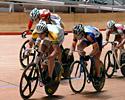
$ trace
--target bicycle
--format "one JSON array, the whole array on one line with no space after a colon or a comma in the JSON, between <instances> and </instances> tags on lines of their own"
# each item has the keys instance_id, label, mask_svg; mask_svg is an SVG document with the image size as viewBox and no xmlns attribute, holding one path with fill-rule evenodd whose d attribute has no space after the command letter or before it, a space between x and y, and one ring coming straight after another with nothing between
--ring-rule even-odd
<instances>
[{"instance_id":1,"label":"bicycle","mask_svg":"<svg viewBox=\"0 0 125 100\"><path fill-rule=\"evenodd\" d=\"M86 82L86 79L89 84L91 81L93 86L97 92L100 92L104 86L105 82L105 70L104 66L101 66L100 69L100 79L99 81L98 79L99 83L97 83L96 71L95 62L94 58L92 57L89 58L91 64L90 65L90 69L91 70L87 69L87 64L85 62L85 56L82 60L81 62L81 60L77 60L72 63L70 69L70 74L69 81L70 87L73 92L78 93L82 92L85 86Z\"/></svg>"},{"instance_id":2,"label":"bicycle","mask_svg":"<svg viewBox=\"0 0 125 100\"><path fill-rule=\"evenodd\" d=\"M33 50L35 49L31 49L31 53L30 51L29 55L25 56L25 52L27 47L28 44L29 46L29 40L26 40L21 47L20 51L19 58L20 63L24 69L30 64L33 62L34 62L35 57L36 55L36 51ZM68 58L68 54L70 50L69 48L64 48L62 44L61 46L62 52L62 65L64 70L64 74L63 72L62 75L64 78L68 78L69 74L69 71L71 63L74 61L74 57L73 54L69 60ZM65 32L64 35L68 35L69 34ZM25 30L23 33L26 32ZM34 48L34 47L35 46L31 47Z\"/></svg>"},{"instance_id":3,"label":"bicycle","mask_svg":"<svg viewBox=\"0 0 125 100\"><path fill-rule=\"evenodd\" d=\"M44 86L45 91L48 96L49 96L53 95L56 91L60 83L62 71L62 68L58 61L55 58L55 68L53 72L52 79L53 77L54 82L47 84L44 85L45 81L45 79L48 75L48 68L47 59L48 55L48 51L47 49L45 53L44 51L44 54L39 53L37 50L33 49L38 53L36 54L39 54L40 60L37 60L37 57L35 57L35 62L32 63L27 66L22 74L20 82L19 90L20 88L20 94L23 99L27 99L31 97L34 93L36 89L38 83L39 81L39 85L40 87Z\"/></svg>"},{"instance_id":4,"label":"bicycle","mask_svg":"<svg viewBox=\"0 0 125 100\"><path fill-rule=\"evenodd\" d=\"M121 72L124 77L125 77L125 50L121 48L120 51L119 57L116 57L115 50L115 44L118 42L116 41L115 41L111 42L113 41L109 41L107 42L111 44L111 50L108 50L105 56L104 61L104 65L106 69L106 75L109 79L110 78L113 76L114 72L117 72L118 69L121 69Z\"/></svg>"}]
</instances>

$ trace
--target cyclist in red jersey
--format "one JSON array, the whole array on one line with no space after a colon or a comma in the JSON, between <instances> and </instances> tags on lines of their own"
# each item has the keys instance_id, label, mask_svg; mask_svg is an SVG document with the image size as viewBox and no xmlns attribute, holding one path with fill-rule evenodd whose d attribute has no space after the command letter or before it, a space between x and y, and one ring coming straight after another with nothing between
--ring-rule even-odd
<instances>
[{"instance_id":1,"label":"cyclist in red jersey","mask_svg":"<svg viewBox=\"0 0 125 100\"><path fill-rule=\"evenodd\" d=\"M59 15L51 13L50 10L46 9L40 9L34 8L30 13L30 18L28 23L28 27L27 34L31 29L32 27L34 22L37 22L42 19L44 22L45 20L47 24L54 24L59 26L63 28L64 30L64 25L62 21L62 20Z\"/></svg>"},{"instance_id":2,"label":"cyclist in red jersey","mask_svg":"<svg viewBox=\"0 0 125 100\"><path fill-rule=\"evenodd\" d=\"M26 33L24 33L23 32L22 37L25 37L27 32L27 35L28 34L32 27L34 22L39 22L41 20L45 21L47 25L48 24L53 24L58 26L63 29L64 29L64 25L59 15L51 13L50 10L46 9L40 9L34 8L30 13L30 19L28 25L28 29ZM29 48L33 48L32 47L34 43L34 42L38 36L38 35L33 36L35 35L32 33L32 35L31 39L30 39L28 48L26 50L25 56L26 55L27 56L29 54L30 50L28 49Z\"/></svg>"}]
</instances>

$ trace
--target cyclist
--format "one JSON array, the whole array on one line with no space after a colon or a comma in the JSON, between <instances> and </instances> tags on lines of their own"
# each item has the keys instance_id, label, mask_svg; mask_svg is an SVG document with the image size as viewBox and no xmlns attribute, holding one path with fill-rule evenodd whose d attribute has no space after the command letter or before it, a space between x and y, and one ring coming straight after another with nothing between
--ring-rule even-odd
<instances>
[{"instance_id":1,"label":"cyclist","mask_svg":"<svg viewBox=\"0 0 125 100\"><path fill-rule=\"evenodd\" d=\"M125 37L124 35L125 33L125 29L124 25L120 24L118 24L114 21L113 20L109 20L107 23L106 36L106 41L108 42L110 35L110 34L114 34L115 36L114 42L115 41L117 41L119 44L116 46L115 44L115 47L119 48L117 47L122 47L123 48L124 41ZM115 51L116 55L117 56L118 56L117 52L117 48ZM105 46L107 44L106 42Z\"/></svg>"},{"instance_id":2,"label":"cyclist","mask_svg":"<svg viewBox=\"0 0 125 100\"><path fill-rule=\"evenodd\" d=\"M46 9L40 9L34 8L30 13L30 18L28 24L28 28L27 33L30 31L34 22L37 22L42 19L42 20L46 21L47 25L49 22L49 24L53 24L58 25L63 28L64 28L64 24L63 24L62 20L59 15L51 13L50 10Z\"/></svg>"},{"instance_id":3,"label":"cyclist","mask_svg":"<svg viewBox=\"0 0 125 100\"><path fill-rule=\"evenodd\" d=\"M79 25L74 26L73 31L73 40L72 45L70 50L69 55L72 55L74 50L75 50L77 44L77 47L78 51L84 51L79 53L80 54L80 58L84 59L83 58L83 57L85 54L85 53L84 49L90 45L94 46L93 47L93 49L89 56L85 56L86 59L88 59L88 57L93 56L95 59L96 68L97 82L100 82L97 80L100 80L100 67L103 65L101 65L102 63L100 59L100 57L102 49L102 35L96 27L90 26L85 26L81 24L77 24ZM77 43L78 41L78 45Z\"/></svg>"},{"instance_id":4,"label":"cyclist","mask_svg":"<svg viewBox=\"0 0 125 100\"><path fill-rule=\"evenodd\" d=\"M39 22L37 21L42 20L46 21L47 24L53 24L57 25L62 28L64 29L64 25L59 15L51 13L48 9L40 9L40 10L36 8L34 8L30 13L30 20L29 20L27 33L30 31L34 21ZM28 46L25 52L25 57L27 57L27 56L30 52L29 48L33 48L32 47L35 41L35 39L36 39L38 35L36 34L35 36L32 36L29 42L29 47ZM22 37L25 37L26 34L24 34L26 33L22 34ZM33 35L33 33L31 34Z\"/></svg>"},{"instance_id":5,"label":"cyclist","mask_svg":"<svg viewBox=\"0 0 125 100\"><path fill-rule=\"evenodd\" d=\"M40 21L36 26L34 31L33 32L34 34L38 34L38 35L35 45L37 47L39 43L40 45L40 40L43 40L42 44L39 46L39 50L41 53L47 51L46 48L44 51L44 48L45 46L49 48L49 47L52 48L48 50L49 54L48 59L48 77L46 77L46 79L44 80L46 80L45 84L53 81L52 78L53 71L55 66L54 63L55 58L58 56L58 59L61 65L61 53L62 55L61 51L62 53L60 46L62 45L64 38L64 33L63 29L56 25L50 24L46 24L44 21L40 20Z\"/></svg>"}]
</instances>

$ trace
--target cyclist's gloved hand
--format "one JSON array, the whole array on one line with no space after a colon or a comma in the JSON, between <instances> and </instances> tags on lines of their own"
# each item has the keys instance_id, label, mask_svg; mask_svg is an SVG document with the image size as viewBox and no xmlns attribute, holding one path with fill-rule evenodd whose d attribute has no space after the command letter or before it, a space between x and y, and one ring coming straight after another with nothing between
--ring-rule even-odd
<instances>
[{"instance_id":1,"label":"cyclist's gloved hand","mask_svg":"<svg viewBox=\"0 0 125 100\"><path fill-rule=\"evenodd\" d=\"M90 55L86 55L85 57L84 55L84 60L87 61L90 59Z\"/></svg>"},{"instance_id":2,"label":"cyclist's gloved hand","mask_svg":"<svg viewBox=\"0 0 125 100\"><path fill-rule=\"evenodd\" d=\"M27 31L25 31L21 34L22 38L26 38Z\"/></svg>"}]
</instances>

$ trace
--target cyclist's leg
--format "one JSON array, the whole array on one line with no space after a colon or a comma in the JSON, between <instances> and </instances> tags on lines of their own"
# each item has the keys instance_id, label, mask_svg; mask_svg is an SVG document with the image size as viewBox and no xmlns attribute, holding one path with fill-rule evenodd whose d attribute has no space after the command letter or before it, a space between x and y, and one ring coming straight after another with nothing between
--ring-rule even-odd
<instances>
[{"instance_id":1,"label":"cyclist's leg","mask_svg":"<svg viewBox=\"0 0 125 100\"><path fill-rule=\"evenodd\" d=\"M95 55L95 59L96 71L96 76L99 77L100 77L100 67L104 66L103 65L102 61L100 59L101 54L102 50L102 46L103 48L102 43L103 37L102 39L102 34L100 34L100 35L97 39L99 47L99 52Z\"/></svg>"},{"instance_id":2,"label":"cyclist's leg","mask_svg":"<svg viewBox=\"0 0 125 100\"><path fill-rule=\"evenodd\" d=\"M42 43L41 49L43 53L48 52L48 78L47 76L46 81L50 82L52 80L52 76L55 65L54 60L55 62L56 54L53 55L52 53L54 52L51 41L47 38L45 38Z\"/></svg>"},{"instance_id":3,"label":"cyclist's leg","mask_svg":"<svg viewBox=\"0 0 125 100\"><path fill-rule=\"evenodd\" d=\"M96 71L96 76L99 77L100 77L100 68L102 65L103 67L102 62L100 59L101 51L97 53L94 57L95 57L95 61Z\"/></svg>"},{"instance_id":4,"label":"cyclist's leg","mask_svg":"<svg viewBox=\"0 0 125 100\"><path fill-rule=\"evenodd\" d=\"M79 51L83 51L84 52L79 52L80 57L80 61L82 64L84 59L83 58L83 57L85 54L85 53L84 49L90 45L90 43L86 40L80 40L77 46L77 48ZM83 66L81 64L80 71L83 72ZM86 64L87 66L87 62L84 62Z\"/></svg>"},{"instance_id":5,"label":"cyclist's leg","mask_svg":"<svg viewBox=\"0 0 125 100\"><path fill-rule=\"evenodd\" d=\"M122 39L121 36L122 35L116 35L114 41L118 41L120 43ZM118 57L118 50L116 48L115 51L116 57ZM116 43L115 46L117 45Z\"/></svg>"}]
</instances>

